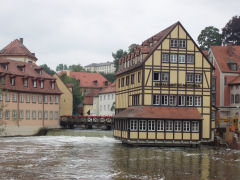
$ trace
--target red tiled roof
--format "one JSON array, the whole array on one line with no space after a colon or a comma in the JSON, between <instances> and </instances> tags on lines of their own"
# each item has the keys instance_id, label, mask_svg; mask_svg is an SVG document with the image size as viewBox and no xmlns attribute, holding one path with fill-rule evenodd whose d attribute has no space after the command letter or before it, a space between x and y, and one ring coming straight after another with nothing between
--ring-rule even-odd
<instances>
[{"instance_id":1,"label":"red tiled roof","mask_svg":"<svg viewBox=\"0 0 240 180\"><path fill-rule=\"evenodd\" d=\"M233 62L237 63L237 64L239 68L240 64L240 46L232 46L232 51L230 51L229 46L211 46L211 49L216 60L219 66L221 71L224 72L228 72L235 73L233 72L240 73L240 69L238 68L237 71L231 71L228 65L229 62Z\"/></svg>"},{"instance_id":2,"label":"red tiled roof","mask_svg":"<svg viewBox=\"0 0 240 180\"><path fill-rule=\"evenodd\" d=\"M28 56L30 58L34 59L36 62L37 58L36 59L35 54L30 52L21 42L20 40L16 39L13 41L5 47L0 51L0 56Z\"/></svg>"},{"instance_id":3,"label":"red tiled roof","mask_svg":"<svg viewBox=\"0 0 240 180\"><path fill-rule=\"evenodd\" d=\"M171 107L151 106L132 106L134 107L130 107L114 116L114 118L141 118L146 119L144 118L153 119L177 119L186 120L184 119L191 120L200 120L203 118L202 117L200 113L197 109L198 108L188 107Z\"/></svg>"},{"instance_id":4,"label":"red tiled roof","mask_svg":"<svg viewBox=\"0 0 240 180\"><path fill-rule=\"evenodd\" d=\"M70 72L70 76L76 78L74 79L80 80L80 85L79 85L80 87L97 88L107 87L110 84L106 78L99 73L80 72ZM106 87L105 82L107 82L107 86ZM98 83L95 83L96 82Z\"/></svg>"},{"instance_id":5,"label":"red tiled roof","mask_svg":"<svg viewBox=\"0 0 240 180\"><path fill-rule=\"evenodd\" d=\"M36 64L32 63L28 63L17 61L11 60L1 57L0 58L0 76L5 76L6 80L4 81L6 81L5 85L0 85L0 89L4 89L16 91L30 92L41 93L53 93L58 94L62 92L58 89L56 82L55 85L55 89L51 89L51 82L57 80L48 74L43 70L42 70L42 74L40 74L35 70L40 70L41 68L36 65ZM37 88L34 88L31 80L39 80L44 80L44 87L42 90L40 87L40 82L38 81L37 84ZM13 77L11 76L15 76L15 86L12 86L10 82L10 77ZM28 80L28 87L24 87L23 84L23 78L29 79ZM7 70L3 68L2 64L6 64L8 65L8 69ZM18 67L24 67L24 72L19 69Z\"/></svg>"},{"instance_id":6,"label":"red tiled roof","mask_svg":"<svg viewBox=\"0 0 240 180\"><path fill-rule=\"evenodd\" d=\"M111 93L116 92L116 82L114 81L111 85L104 89L99 92L99 94Z\"/></svg>"}]
</instances>

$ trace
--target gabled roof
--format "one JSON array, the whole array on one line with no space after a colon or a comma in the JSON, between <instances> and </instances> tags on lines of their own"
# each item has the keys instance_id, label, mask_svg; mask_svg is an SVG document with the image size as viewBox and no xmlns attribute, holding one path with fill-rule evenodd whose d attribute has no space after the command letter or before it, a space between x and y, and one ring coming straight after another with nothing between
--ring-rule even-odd
<instances>
[{"instance_id":1,"label":"gabled roof","mask_svg":"<svg viewBox=\"0 0 240 180\"><path fill-rule=\"evenodd\" d=\"M5 47L0 51L0 56L26 56L36 61L38 59L35 56L35 54L30 52L24 45L23 43L23 39L21 39L21 41L17 39L16 39L13 41Z\"/></svg>"},{"instance_id":2,"label":"gabled roof","mask_svg":"<svg viewBox=\"0 0 240 180\"><path fill-rule=\"evenodd\" d=\"M99 73L80 72L70 72L70 76L75 78L76 79L80 81L80 85L79 85L80 87L97 88L107 87L110 83L108 81L104 76ZM106 87L105 82L107 82L107 86Z\"/></svg>"},{"instance_id":3,"label":"gabled roof","mask_svg":"<svg viewBox=\"0 0 240 180\"><path fill-rule=\"evenodd\" d=\"M133 118L152 119L162 119L166 120L169 119L176 120L174 119L183 120L202 120L202 117L200 113L197 109L198 108L190 107L172 107L152 106L131 106L133 107L129 107L123 111L114 116L114 118Z\"/></svg>"},{"instance_id":4,"label":"gabled roof","mask_svg":"<svg viewBox=\"0 0 240 180\"><path fill-rule=\"evenodd\" d=\"M218 64L221 71L225 73L240 73L240 69L238 68L240 65L240 46L233 46L230 45L226 46L211 46L211 50ZM228 63L236 63L237 65L237 71L234 71L229 68Z\"/></svg>"},{"instance_id":5,"label":"gabled roof","mask_svg":"<svg viewBox=\"0 0 240 180\"><path fill-rule=\"evenodd\" d=\"M104 89L103 89L98 93L101 94L112 93L116 92L116 81L114 81L111 85Z\"/></svg>"},{"instance_id":6,"label":"gabled roof","mask_svg":"<svg viewBox=\"0 0 240 180\"><path fill-rule=\"evenodd\" d=\"M147 55L143 60L143 61L133 65L129 67L117 72L116 74L118 75L130 70L137 68L141 66L147 61L147 60L159 46L172 31L178 25L180 25L189 37L193 42L196 47L198 47L199 50L207 60L211 66L213 68L214 68L212 64L209 61L206 55L202 52L198 46L185 29L179 21L177 22L165 29L151 37L143 42L142 45L138 46L134 49L134 53L137 54L147 54ZM129 54L125 56L127 57L120 58L119 61L124 61L128 58Z\"/></svg>"},{"instance_id":7,"label":"gabled roof","mask_svg":"<svg viewBox=\"0 0 240 180\"><path fill-rule=\"evenodd\" d=\"M28 63L19 61L11 60L1 57L0 58L0 64L8 64L8 68L7 70L0 66L0 73L4 74L8 74L21 76L26 77L32 77L42 79L48 79L55 80L55 78L54 78L43 70L42 70L42 74L40 74L36 71L39 70L41 70L42 68L33 63ZM24 72L19 69L18 67L24 67Z\"/></svg>"}]
</instances>

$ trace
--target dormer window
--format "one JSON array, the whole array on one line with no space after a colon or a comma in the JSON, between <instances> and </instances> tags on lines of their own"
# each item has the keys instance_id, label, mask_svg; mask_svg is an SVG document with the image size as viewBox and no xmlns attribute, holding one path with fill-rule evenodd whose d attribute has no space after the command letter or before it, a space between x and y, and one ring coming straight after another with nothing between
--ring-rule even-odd
<instances>
[{"instance_id":1,"label":"dormer window","mask_svg":"<svg viewBox=\"0 0 240 180\"><path fill-rule=\"evenodd\" d=\"M8 64L6 63L2 63L1 65L3 69L8 70Z\"/></svg>"},{"instance_id":2,"label":"dormer window","mask_svg":"<svg viewBox=\"0 0 240 180\"><path fill-rule=\"evenodd\" d=\"M96 80L92 82L94 82L94 85L97 85L98 81Z\"/></svg>"},{"instance_id":3,"label":"dormer window","mask_svg":"<svg viewBox=\"0 0 240 180\"><path fill-rule=\"evenodd\" d=\"M23 80L24 87L27 87L28 85L28 80L26 79Z\"/></svg>"},{"instance_id":4,"label":"dormer window","mask_svg":"<svg viewBox=\"0 0 240 180\"><path fill-rule=\"evenodd\" d=\"M237 66L238 68L237 63L231 63L233 62L229 63L228 64L228 65L231 71L237 71Z\"/></svg>"},{"instance_id":5,"label":"dormer window","mask_svg":"<svg viewBox=\"0 0 240 180\"><path fill-rule=\"evenodd\" d=\"M42 79L40 82L40 88L42 88L43 90L44 86L44 81Z\"/></svg>"},{"instance_id":6,"label":"dormer window","mask_svg":"<svg viewBox=\"0 0 240 180\"><path fill-rule=\"evenodd\" d=\"M41 68L37 68L35 69L38 74L42 75L42 69Z\"/></svg>"},{"instance_id":7,"label":"dormer window","mask_svg":"<svg viewBox=\"0 0 240 180\"><path fill-rule=\"evenodd\" d=\"M15 86L15 78L13 77L10 78L11 84L13 86Z\"/></svg>"},{"instance_id":8,"label":"dormer window","mask_svg":"<svg viewBox=\"0 0 240 180\"><path fill-rule=\"evenodd\" d=\"M35 80L33 80L33 87L36 88L37 88L37 81Z\"/></svg>"},{"instance_id":9,"label":"dormer window","mask_svg":"<svg viewBox=\"0 0 240 180\"><path fill-rule=\"evenodd\" d=\"M51 88L54 89L55 89L55 83L53 81L51 84Z\"/></svg>"},{"instance_id":10,"label":"dormer window","mask_svg":"<svg viewBox=\"0 0 240 180\"><path fill-rule=\"evenodd\" d=\"M105 81L105 86L108 86L108 81Z\"/></svg>"},{"instance_id":11,"label":"dormer window","mask_svg":"<svg viewBox=\"0 0 240 180\"><path fill-rule=\"evenodd\" d=\"M17 66L20 71L24 72L25 70L25 65L19 65Z\"/></svg>"}]
</instances>

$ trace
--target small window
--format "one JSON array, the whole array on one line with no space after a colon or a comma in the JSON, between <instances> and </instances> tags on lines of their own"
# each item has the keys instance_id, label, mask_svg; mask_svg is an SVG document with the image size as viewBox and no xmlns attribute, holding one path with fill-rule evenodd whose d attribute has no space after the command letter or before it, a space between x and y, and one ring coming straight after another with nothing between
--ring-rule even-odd
<instances>
[{"instance_id":1,"label":"small window","mask_svg":"<svg viewBox=\"0 0 240 180\"><path fill-rule=\"evenodd\" d=\"M194 101L195 106L201 106L201 96L195 96L195 103Z\"/></svg>"},{"instance_id":2,"label":"small window","mask_svg":"<svg viewBox=\"0 0 240 180\"><path fill-rule=\"evenodd\" d=\"M24 87L28 87L28 80L26 79L23 80Z\"/></svg>"},{"instance_id":3,"label":"small window","mask_svg":"<svg viewBox=\"0 0 240 180\"><path fill-rule=\"evenodd\" d=\"M44 119L47 120L48 118L48 111L44 111Z\"/></svg>"},{"instance_id":4,"label":"small window","mask_svg":"<svg viewBox=\"0 0 240 180\"><path fill-rule=\"evenodd\" d=\"M187 96L186 99L186 106L193 106L193 96Z\"/></svg>"},{"instance_id":5,"label":"small window","mask_svg":"<svg viewBox=\"0 0 240 180\"><path fill-rule=\"evenodd\" d=\"M1 85L5 85L6 81L5 83L5 76L2 76L0 80L1 80Z\"/></svg>"},{"instance_id":6,"label":"small window","mask_svg":"<svg viewBox=\"0 0 240 180\"><path fill-rule=\"evenodd\" d=\"M5 101L8 102L10 101L10 95L11 94L7 93L5 95Z\"/></svg>"},{"instance_id":7,"label":"small window","mask_svg":"<svg viewBox=\"0 0 240 180\"><path fill-rule=\"evenodd\" d=\"M169 95L169 105L172 106L176 106L176 95Z\"/></svg>"},{"instance_id":8,"label":"small window","mask_svg":"<svg viewBox=\"0 0 240 180\"><path fill-rule=\"evenodd\" d=\"M186 56L182 54L179 54L178 57L178 62L181 63L185 63L185 58Z\"/></svg>"},{"instance_id":9,"label":"small window","mask_svg":"<svg viewBox=\"0 0 240 180\"><path fill-rule=\"evenodd\" d=\"M19 112L19 117L20 119L24 119L24 112L25 111L21 110Z\"/></svg>"},{"instance_id":10,"label":"small window","mask_svg":"<svg viewBox=\"0 0 240 180\"><path fill-rule=\"evenodd\" d=\"M52 120L53 120L53 111L50 111L49 114L49 119Z\"/></svg>"},{"instance_id":11,"label":"small window","mask_svg":"<svg viewBox=\"0 0 240 180\"><path fill-rule=\"evenodd\" d=\"M5 112L5 118L8 119L10 118L10 112L11 111L7 110Z\"/></svg>"},{"instance_id":12,"label":"small window","mask_svg":"<svg viewBox=\"0 0 240 180\"><path fill-rule=\"evenodd\" d=\"M3 115L3 111L4 110L0 109L0 119L2 119Z\"/></svg>"},{"instance_id":13,"label":"small window","mask_svg":"<svg viewBox=\"0 0 240 180\"><path fill-rule=\"evenodd\" d=\"M10 78L11 80L11 85L14 86L15 86L15 78Z\"/></svg>"},{"instance_id":14,"label":"small window","mask_svg":"<svg viewBox=\"0 0 240 180\"><path fill-rule=\"evenodd\" d=\"M179 40L179 48L186 48L186 40Z\"/></svg>"},{"instance_id":15,"label":"small window","mask_svg":"<svg viewBox=\"0 0 240 180\"><path fill-rule=\"evenodd\" d=\"M32 119L35 120L36 118L36 111L32 111Z\"/></svg>"},{"instance_id":16,"label":"small window","mask_svg":"<svg viewBox=\"0 0 240 180\"><path fill-rule=\"evenodd\" d=\"M200 74L195 74L195 83L202 83L202 75Z\"/></svg>"},{"instance_id":17,"label":"small window","mask_svg":"<svg viewBox=\"0 0 240 180\"><path fill-rule=\"evenodd\" d=\"M171 39L170 42L170 47L174 48L178 47L178 40L175 39Z\"/></svg>"},{"instance_id":18,"label":"small window","mask_svg":"<svg viewBox=\"0 0 240 180\"><path fill-rule=\"evenodd\" d=\"M160 95L156 94L154 95L153 96L153 105L160 105Z\"/></svg>"},{"instance_id":19,"label":"small window","mask_svg":"<svg viewBox=\"0 0 240 180\"><path fill-rule=\"evenodd\" d=\"M40 83L40 88L42 88L43 90L44 86L44 81L41 80Z\"/></svg>"},{"instance_id":20,"label":"small window","mask_svg":"<svg viewBox=\"0 0 240 180\"><path fill-rule=\"evenodd\" d=\"M169 78L169 73L163 72L161 74L161 81L166 82L168 82Z\"/></svg>"},{"instance_id":21,"label":"small window","mask_svg":"<svg viewBox=\"0 0 240 180\"><path fill-rule=\"evenodd\" d=\"M135 77L133 73L131 76L131 84L134 84Z\"/></svg>"},{"instance_id":22,"label":"small window","mask_svg":"<svg viewBox=\"0 0 240 180\"><path fill-rule=\"evenodd\" d=\"M170 63L177 63L177 54L170 54Z\"/></svg>"},{"instance_id":23,"label":"small window","mask_svg":"<svg viewBox=\"0 0 240 180\"><path fill-rule=\"evenodd\" d=\"M174 131L176 132L180 132L182 128L182 122L180 121L175 121L174 124Z\"/></svg>"},{"instance_id":24,"label":"small window","mask_svg":"<svg viewBox=\"0 0 240 180\"><path fill-rule=\"evenodd\" d=\"M15 102L17 101L17 95L18 94L14 93L12 95L12 101Z\"/></svg>"},{"instance_id":25,"label":"small window","mask_svg":"<svg viewBox=\"0 0 240 180\"><path fill-rule=\"evenodd\" d=\"M168 105L168 95L161 95L161 105Z\"/></svg>"},{"instance_id":26,"label":"small window","mask_svg":"<svg viewBox=\"0 0 240 180\"><path fill-rule=\"evenodd\" d=\"M155 120L149 120L148 123L148 131L155 131Z\"/></svg>"},{"instance_id":27,"label":"small window","mask_svg":"<svg viewBox=\"0 0 240 180\"><path fill-rule=\"evenodd\" d=\"M126 86L129 86L129 76L126 76Z\"/></svg>"},{"instance_id":28,"label":"small window","mask_svg":"<svg viewBox=\"0 0 240 180\"><path fill-rule=\"evenodd\" d=\"M194 81L194 74L187 74L186 77L187 81L186 79L187 83L193 83Z\"/></svg>"},{"instance_id":29,"label":"small window","mask_svg":"<svg viewBox=\"0 0 240 180\"><path fill-rule=\"evenodd\" d=\"M122 79L121 77L121 87L124 87L124 80L125 82L124 78L125 80L124 76Z\"/></svg>"},{"instance_id":30,"label":"small window","mask_svg":"<svg viewBox=\"0 0 240 180\"><path fill-rule=\"evenodd\" d=\"M19 97L21 103L25 102L24 101L24 95L22 94L20 94Z\"/></svg>"},{"instance_id":31,"label":"small window","mask_svg":"<svg viewBox=\"0 0 240 180\"><path fill-rule=\"evenodd\" d=\"M37 88L37 81L35 80L33 80L33 87L36 88Z\"/></svg>"},{"instance_id":32,"label":"small window","mask_svg":"<svg viewBox=\"0 0 240 180\"><path fill-rule=\"evenodd\" d=\"M38 114L38 118L39 120L42 119L42 111L39 111Z\"/></svg>"},{"instance_id":33,"label":"small window","mask_svg":"<svg viewBox=\"0 0 240 180\"><path fill-rule=\"evenodd\" d=\"M179 95L178 98L178 105L180 106L184 106L185 104L185 96L181 95Z\"/></svg>"},{"instance_id":34,"label":"small window","mask_svg":"<svg viewBox=\"0 0 240 180\"><path fill-rule=\"evenodd\" d=\"M36 95L32 95L32 103L36 103Z\"/></svg>"},{"instance_id":35,"label":"small window","mask_svg":"<svg viewBox=\"0 0 240 180\"><path fill-rule=\"evenodd\" d=\"M55 82L52 82L51 84L51 88L54 89L55 89Z\"/></svg>"},{"instance_id":36,"label":"small window","mask_svg":"<svg viewBox=\"0 0 240 180\"><path fill-rule=\"evenodd\" d=\"M168 120L167 122L166 120L166 131L173 131L173 121Z\"/></svg>"},{"instance_id":37,"label":"small window","mask_svg":"<svg viewBox=\"0 0 240 180\"><path fill-rule=\"evenodd\" d=\"M42 104L42 96L39 95L38 98L38 103L41 104Z\"/></svg>"},{"instance_id":38,"label":"small window","mask_svg":"<svg viewBox=\"0 0 240 180\"><path fill-rule=\"evenodd\" d=\"M158 120L157 123L157 131L164 131L164 120Z\"/></svg>"},{"instance_id":39,"label":"small window","mask_svg":"<svg viewBox=\"0 0 240 180\"><path fill-rule=\"evenodd\" d=\"M192 121L192 132L199 132L199 122L197 121Z\"/></svg>"},{"instance_id":40,"label":"small window","mask_svg":"<svg viewBox=\"0 0 240 180\"><path fill-rule=\"evenodd\" d=\"M3 99L3 96L1 92L0 93L0 101L4 100Z\"/></svg>"},{"instance_id":41,"label":"small window","mask_svg":"<svg viewBox=\"0 0 240 180\"><path fill-rule=\"evenodd\" d=\"M29 120L30 118L30 110L26 110L26 119Z\"/></svg>"},{"instance_id":42,"label":"small window","mask_svg":"<svg viewBox=\"0 0 240 180\"><path fill-rule=\"evenodd\" d=\"M169 61L169 54L167 54L163 53L162 56L162 62L164 62L168 63Z\"/></svg>"},{"instance_id":43,"label":"small window","mask_svg":"<svg viewBox=\"0 0 240 180\"><path fill-rule=\"evenodd\" d=\"M154 76L153 79L155 81L160 81L160 72L154 72L153 75Z\"/></svg>"},{"instance_id":44,"label":"small window","mask_svg":"<svg viewBox=\"0 0 240 180\"><path fill-rule=\"evenodd\" d=\"M14 110L12 112L12 119L16 119L17 117L17 112L18 111Z\"/></svg>"},{"instance_id":45,"label":"small window","mask_svg":"<svg viewBox=\"0 0 240 180\"><path fill-rule=\"evenodd\" d=\"M194 55L187 55L187 63L190 64L194 64Z\"/></svg>"},{"instance_id":46,"label":"small window","mask_svg":"<svg viewBox=\"0 0 240 180\"><path fill-rule=\"evenodd\" d=\"M48 102L48 96L46 96L48 95L44 96L44 103L47 104Z\"/></svg>"},{"instance_id":47,"label":"small window","mask_svg":"<svg viewBox=\"0 0 240 180\"><path fill-rule=\"evenodd\" d=\"M140 120L139 123L139 130L142 131L146 131L146 120Z\"/></svg>"},{"instance_id":48,"label":"small window","mask_svg":"<svg viewBox=\"0 0 240 180\"><path fill-rule=\"evenodd\" d=\"M183 121L183 132L190 132L190 121Z\"/></svg>"},{"instance_id":49,"label":"small window","mask_svg":"<svg viewBox=\"0 0 240 180\"><path fill-rule=\"evenodd\" d=\"M58 104L59 102L59 96L55 96L55 104Z\"/></svg>"},{"instance_id":50,"label":"small window","mask_svg":"<svg viewBox=\"0 0 240 180\"><path fill-rule=\"evenodd\" d=\"M142 82L141 81L141 72L138 72L138 83Z\"/></svg>"},{"instance_id":51,"label":"small window","mask_svg":"<svg viewBox=\"0 0 240 180\"><path fill-rule=\"evenodd\" d=\"M130 130L132 131L136 131L137 129L138 121L136 120L130 120Z\"/></svg>"}]
</instances>

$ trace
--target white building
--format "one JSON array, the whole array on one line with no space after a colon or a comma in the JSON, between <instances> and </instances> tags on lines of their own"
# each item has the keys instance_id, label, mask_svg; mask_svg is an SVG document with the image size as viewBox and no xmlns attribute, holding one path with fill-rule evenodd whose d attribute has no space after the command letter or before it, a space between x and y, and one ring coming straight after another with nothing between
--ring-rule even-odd
<instances>
[{"instance_id":1,"label":"white building","mask_svg":"<svg viewBox=\"0 0 240 180\"><path fill-rule=\"evenodd\" d=\"M99 72L99 73L101 72L107 74L111 73L115 73L116 68L114 67L114 63L112 62L107 62L105 63L93 63L84 67L86 71L93 72Z\"/></svg>"}]
</instances>

